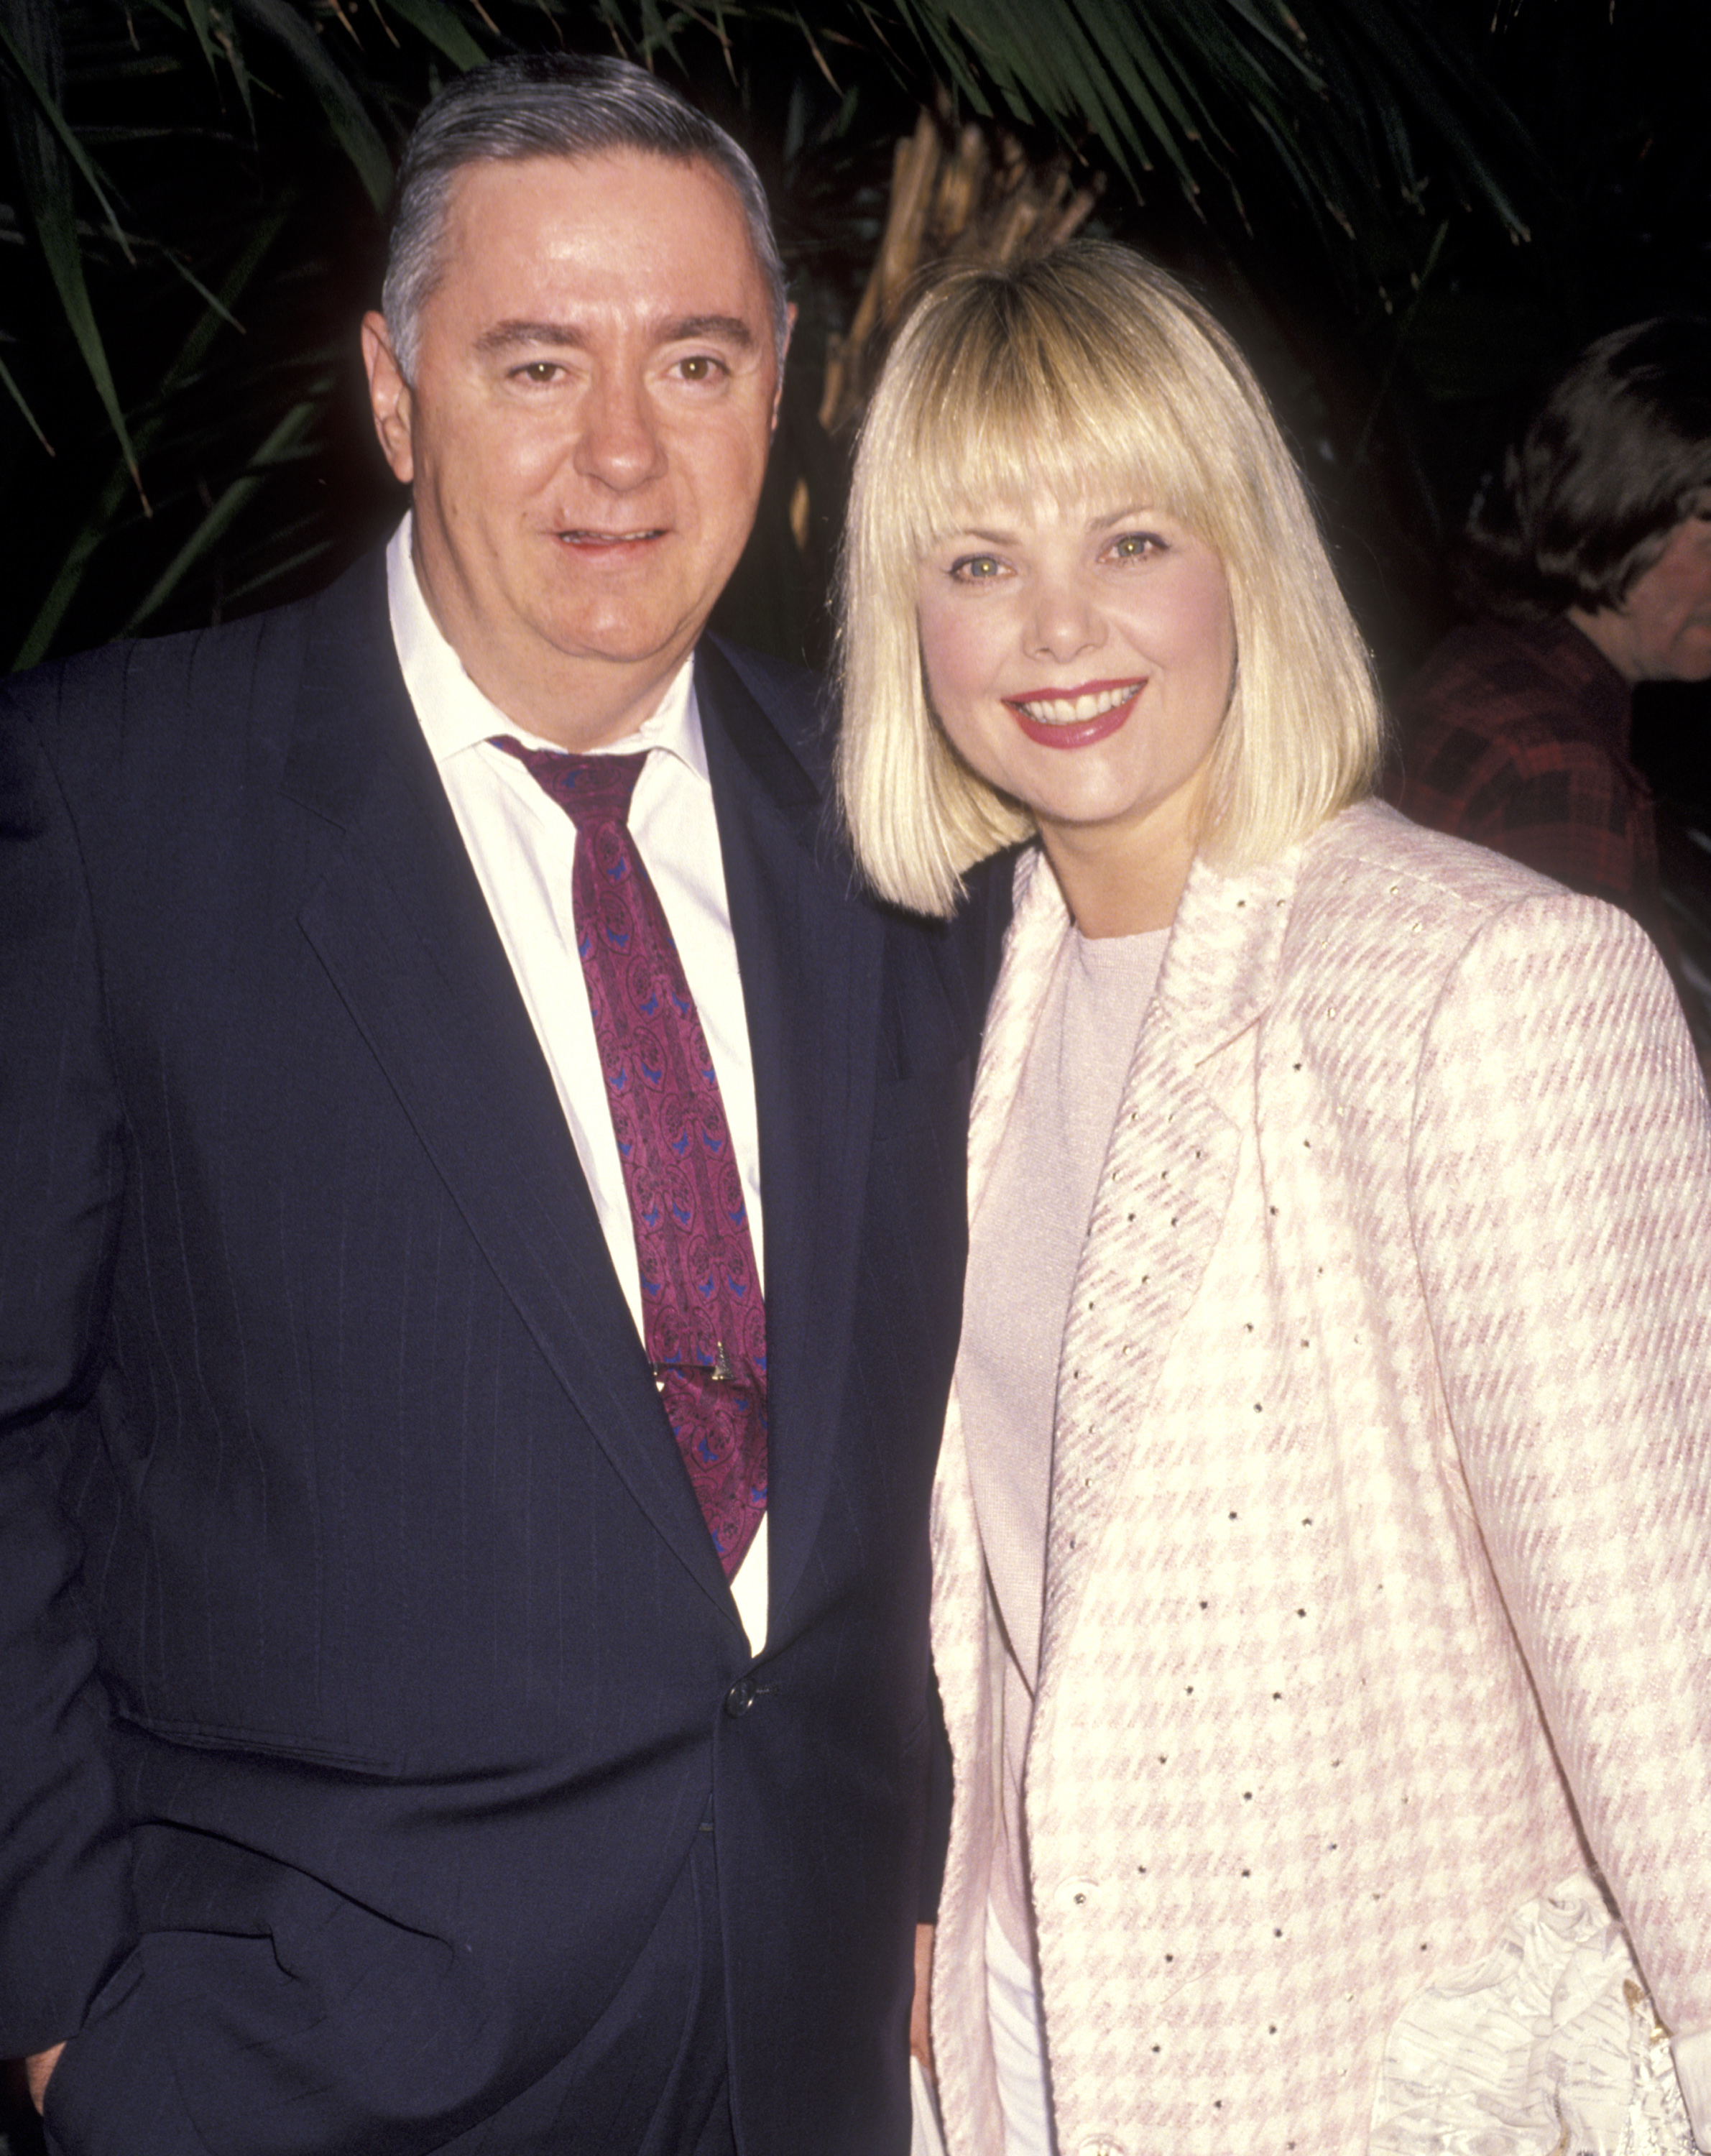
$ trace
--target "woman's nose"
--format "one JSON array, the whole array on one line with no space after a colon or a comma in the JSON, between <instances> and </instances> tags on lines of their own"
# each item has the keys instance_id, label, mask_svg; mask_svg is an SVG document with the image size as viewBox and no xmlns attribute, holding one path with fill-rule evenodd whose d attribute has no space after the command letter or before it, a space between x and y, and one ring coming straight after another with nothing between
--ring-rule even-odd
<instances>
[{"instance_id":1,"label":"woman's nose","mask_svg":"<svg viewBox=\"0 0 1711 2156\"><path fill-rule=\"evenodd\" d=\"M1035 590L1026 634L1030 655L1065 662L1102 644L1107 632L1102 616L1074 578L1041 579Z\"/></svg>"}]
</instances>

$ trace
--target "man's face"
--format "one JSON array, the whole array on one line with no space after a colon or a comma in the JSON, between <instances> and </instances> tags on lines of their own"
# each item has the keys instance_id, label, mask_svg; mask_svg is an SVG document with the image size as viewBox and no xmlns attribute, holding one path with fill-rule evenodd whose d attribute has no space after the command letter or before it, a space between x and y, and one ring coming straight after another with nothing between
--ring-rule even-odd
<instances>
[{"instance_id":1,"label":"man's face","mask_svg":"<svg viewBox=\"0 0 1711 2156\"><path fill-rule=\"evenodd\" d=\"M1621 606L1590 613L1571 608L1570 617L1630 684L1645 681L1701 681L1711 677L1711 490L1699 496L1692 513L1672 531L1657 559L1634 581Z\"/></svg>"},{"instance_id":2,"label":"man's face","mask_svg":"<svg viewBox=\"0 0 1711 2156\"><path fill-rule=\"evenodd\" d=\"M454 177L437 285L421 310L414 380L403 382L377 316L363 324L374 418L393 471L414 486L415 565L434 614L477 685L520 725L577 749L623 737L645 717L694 642L741 554L753 519L775 414L781 355L774 351L768 295L734 192L712 167L625 150L584 158L476 162Z\"/></svg>"},{"instance_id":3,"label":"man's face","mask_svg":"<svg viewBox=\"0 0 1711 2156\"><path fill-rule=\"evenodd\" d=\"M1693 514L1673 529L1658 559L1635 581L1619 613L1626 627L1631 680L1698 681L1711 676L1711 497L1702 497Z\"/></svg>"}]
</instances>

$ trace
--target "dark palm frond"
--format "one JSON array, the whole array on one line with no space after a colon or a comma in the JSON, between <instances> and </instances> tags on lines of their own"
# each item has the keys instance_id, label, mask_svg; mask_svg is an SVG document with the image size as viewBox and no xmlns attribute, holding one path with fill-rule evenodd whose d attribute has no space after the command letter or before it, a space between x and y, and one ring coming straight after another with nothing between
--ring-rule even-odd
<instances>
[{"instance_id":1,"label":"dark palm frond","mask_svg":"<svg viewBox=\"0 0 1711 2156\"><path fill-rule=\"evenodd\" d=\"M0 0L0 202L10 192L31 243L0 258L0 326L9 331L4 388L30 434L0 429L0 482L37 494L44 512L7 544L5 635L16 663L31 663L61 641L181 617L187 603L206 612L250 531L294 516L306 486L319 490L325 517L350 490L298 470L290 459L311 441L348 465L350 429L334 449L348 371L316 355L333 324L344 330L367 293L352 286L389 192L396 143L443 71L480 63L484 13L448 0L364 0L365 46L341 0ZM121 452L117 485L90 423L93 407ZM74 357L88 387L80 393L65 362Z\"/></svg>"},{"instance_id":2,"label":"dark palm frond","mask_svg":"<svg viewBox=\"0 0 1711 2156\"><path fill-rule=\"evenodd\" d=\"M385 0L385 8L422 36L455 69L461 72L480 65L489 56L445 0Z\"/></svg>"},{"instance_id":3,"label":"dark palm frond","mask_svg":"<svg viewBox=\"0 0 1711 2156\"><path fill-rule=\"evenodd\" d=\"M881 58L919 94L921 78L946 81L975 113L1051 127L1074 150L1104 157L1129 181L1163 165L1192 197L1217 174L1233 182L1239 164L1251 193L1271 178L1347 233L1378 200L1415 201L1426 180L1439 177L1516 234L1525 230L1516 181L1529 163L1528 144L1501 98L1487 85L1470 39L1445 12L1388 0L850 0L809 10L773 5L682 6L666 24L655 8L607 0L602 12L644 57L682 52L685 24L763 24L773 37L782 27L830 52L834 73L852 49Z\"/></svg>"},{"instance_id":4,"label":"dark palm frond","mask_svg":"<svg viewBox=\"0 0 1711 2156\"><path fill-rule=\"evenodd\" d=\"M290 213L287 202L251 230L219 293L209 295L208 305L157 384L152 408L140 420L136 434L138 452L146 458L167 427L172 401L181 388L198 377L222 324L236 324L232 310L241 305L249 285L278 238ZM123 465L106 480L67 547L56 572L25 632L14 663L22 668L46 656L88 565L125 500L126 473Z\"/></svg>"},{"instance_id":5,"label":"dark palm frond","mask_svg":"<svg viewBox=\"0 0 1711 2156\"><path fill-rule=\"evenodd\" d=\"M108 194L83 146L66 122L58 101L63 69L59 11L52 0L0 0L0 59L4 62L3 105L22 197L64 316L140 491L141 484L119 396L85 279L75 191L75 178L81 178L99 204L110 231L125 244ZM21 392L14 391L19 403L29 411Z\"/></svg>"},{"instance_id":6,"label":"dark palm frond","mask_svg":"<svg viewBox=\"0 0 1711 2156\"><path fill-rule=\"evenodd\" d=\"M0 387L3 387L38 441L47 454L52 456L55 454L50 443L38 423L14 377L3 362L0 362Z\"/></svg>"},{"instance_id":7,"label":"dark palm frond","mask_svg":"<svg viewBox=\"0 0 1711 2156\"><path fill-rule=\"evenodd\" d=\"M349 74L337 64L300 8L289 0L232 0L234 12L277 44L311 92L338 144L355 169L377 211L384 208L391 188L392 163L387 146L364 106L362 98ZM477 61L482 55L471 39L470 48Z\"/></svg>"},{"instance_id":8,"label":"dark palm frond","mask_svg":"<svg viewBox=\"0 0 1711 2156\"><path fill-rule=\"evenodd\" d=\"M367 436L352 330L374 291L383 203L403 133L441 80L507 46L624 51L680 79L754 147L776 199L801 313L768 532L758 543L769 604L794 575L811 614L836 522L840 452L814 415L860 406L863 318L890 305L881 246L915 232L892 196L898 174L935 172L920 244L1010 247L1020 228L1067 230L1108 178L1097 215L1219 293L1282 382L1329 496L1409 481L1402 521L1429 536L1462 469L1435 480L1431 405L1488 398L1587 311L1585 231L1615 228L1609 170L1704 193L1688 164L1660 157L1631 114L1604 128L1584 120L1548 182L1510 105L1544 132L1603 91L1603 56L1640 37L1600 0L1504 1L1494 29L1488 0L0 0L0 486L21 510L0 531L0 657L28 660L136 623L164 629L288 593L348 552L396 506ZM977 186L985 205L959 240L933 238L933 220L963 231L947 203ZM893 154L931 113L938 148Z\"/></svg>"}]
</instances>

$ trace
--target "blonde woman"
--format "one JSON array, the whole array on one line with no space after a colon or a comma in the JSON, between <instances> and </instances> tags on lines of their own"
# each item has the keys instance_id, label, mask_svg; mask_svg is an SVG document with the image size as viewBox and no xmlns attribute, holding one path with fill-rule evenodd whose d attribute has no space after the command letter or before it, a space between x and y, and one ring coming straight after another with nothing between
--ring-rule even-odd
<instances>
[{"instance_id":1,"label":"blonde woman","mask_svg":"<svg viewBox=\"0 0 1711 2156\"><path fill-rule=\"evenodd\" d=\"M1149 2156L1670 2149L1711 2145L1711 1116L1667 976L1627 917L1369 801L1379 731L1368 667L1289 457L1240 354L1188 294L1127 251L1086 244L1012 272L959 271L932 292L902 331L866 425L847 542L841 795L866 873L898 905L948 915L973 864L1019 841L1015 913L975 1096L964 1336L935 1498L935 1652L955 1760L957 1801L933 1977L933 2039L952 2155Z\"/></svg>"}]
</instances>

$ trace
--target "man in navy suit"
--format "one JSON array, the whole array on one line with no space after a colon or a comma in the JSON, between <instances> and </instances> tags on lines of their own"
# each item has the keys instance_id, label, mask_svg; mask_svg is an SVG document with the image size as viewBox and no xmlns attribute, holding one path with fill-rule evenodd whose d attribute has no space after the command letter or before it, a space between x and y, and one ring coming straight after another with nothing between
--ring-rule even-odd
<instances>
[{"instance_id":1,"label":"man in navy suit","mask_svg":"<svg viewBox=\"0 0 1711 2156\"><path fill-rule=\"evenodd\" d=\"M927 1501L960 1309L963 1137L985 932L910 923L861 898L825 810L824 727L803 679L701 634L754 516L790 320L759 184L736 146L651 78L616 62L516 60L463 80L429 108L405 160L383 312L363 325L376 428L414 507L390 547L313 601L204 634L101 651L15 682L0 700L0 2053L28 2054L50 2147L67 2156L887 2156L907 2147L907 2031L929 1770ZM726 1545L673 1435L571 896L578 828L536 778L561 750L636 757L628 829L670 925L728 1127L730 1192L764 1289L765 1452L739 1550Z\"/></svg>"}]
</instances>

